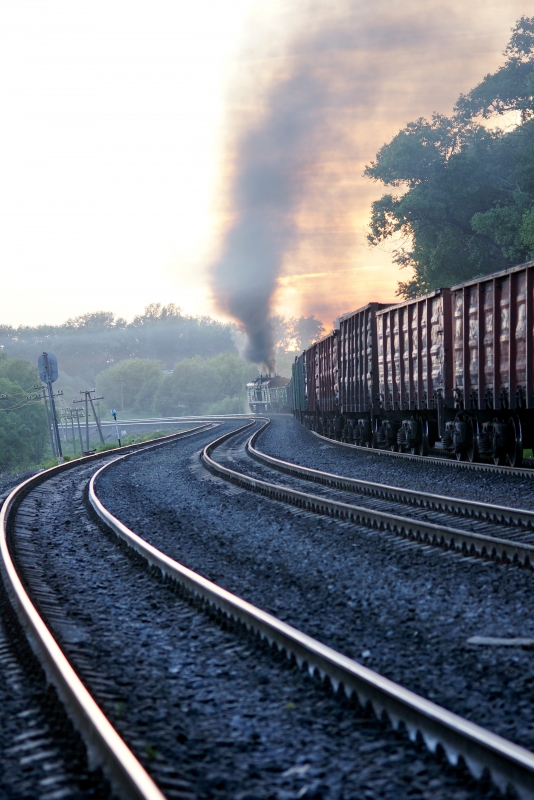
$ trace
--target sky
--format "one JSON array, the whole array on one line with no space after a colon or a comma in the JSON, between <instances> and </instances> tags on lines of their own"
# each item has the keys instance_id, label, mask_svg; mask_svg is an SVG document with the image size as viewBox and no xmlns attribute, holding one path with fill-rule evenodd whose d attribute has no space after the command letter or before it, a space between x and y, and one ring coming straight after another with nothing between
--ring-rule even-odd
<instances>
[{"instance_id":1,"label":"sky","mask_svg":"<svg viewBox=\"0 0 534 800\"><path fill-rule=\"evenodd\" d=\"M373 300L392 300L401 274L386 250L369 250L365 237L371 202L382 194L381 188L361 176L366 162L409 121L436 112L449 114L457 97L499 66L514 21L533 10L527 0L374 0L270 0L213 0L112 3L0 1L0 105L4 122L0 128L0 324L58 323L88 311L109 310L129 319L151 302L175 303L191 314L225 315L230 307L218 298L213 276L236 220L248 225L243 207L236 203L236 190L258 173L255 154L268 152L272 164L290 177L291 193L279 203L280 230L289 231L278 251L269 311L290 316L313 313L328 325L336 316ZM285 89L308 76L302 116ZM300 120L298 136L287 120ZM254 259L254 245L246 257Z\"/></svg>"}]
</instances>

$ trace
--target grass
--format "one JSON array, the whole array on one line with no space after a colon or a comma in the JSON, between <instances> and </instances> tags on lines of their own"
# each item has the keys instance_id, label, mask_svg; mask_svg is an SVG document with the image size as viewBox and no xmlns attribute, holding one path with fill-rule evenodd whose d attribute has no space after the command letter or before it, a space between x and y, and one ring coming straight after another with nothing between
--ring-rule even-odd
<instances>
[{"instance_id":1,"label":"grass","mask_svg":"<svg viewBox=\"0 0 534 800\"><path fill-rule=\"evenodd\" d=\"M168 431L155 431L142 434L132 434L122 438L121 436L121 445L122 447L145 442L168 435L170 435ZM96 449L98 453L119 448L118 440L117 442L108 442L102 445L101 443Z\"/></svg>"},{"instance_id":2,"label":"grass","mask_svg":"<svg viewBox=\"0 0 534 800\"><path fill-rule=\"evenodd\" d=\"M120 439L122 447L140 443L148 442L154 439L169 435L169 431L163 431L159 430L140 434L132 434ZM91 449L100 452L110 451L119 448L118 441L98 445ZM58 462L57 458L53 458L45 461L38 465L38 469L48 469L57 466ZM78 455L74 456L70 455L63 455L64 462L76 460L83 456Z\"/></svg>"}]
</instances>

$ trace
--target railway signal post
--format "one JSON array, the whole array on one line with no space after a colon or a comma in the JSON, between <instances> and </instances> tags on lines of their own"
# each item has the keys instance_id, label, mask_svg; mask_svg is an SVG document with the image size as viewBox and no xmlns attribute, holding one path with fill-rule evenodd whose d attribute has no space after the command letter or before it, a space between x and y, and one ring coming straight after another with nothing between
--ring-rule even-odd
<instances>
[{"instance_id":1,"label":"railway signal post","mask_svg":"<svg viewBox=\"0 0 534 800\"><path fill-rule=\"evenodd\" d=\"M115 421L116 429L116 433L119 446L120 447L122 446L118 428L117 417L117 413L115 408L111 409L111 414L113 417Z\"/></svg>"},{"instance_id":2,"label":"railway signal post","mask_svg":"<svg viewBox=\"0 0 534 800\"><path fill-rule=\"evenodd\" d=\"M56 381L58 377L57 358L52 353L43 352L38 359L38 363L39 375L42 382L46 384L46 388L50 404L51 418L51 429L53 433L51 437L51 444L54 443L58 460L58 463L63 463L61 444L52 388L52 383ZM54 449L52 446L52 452L54 456Z\"/></svg>"}]
</instances>

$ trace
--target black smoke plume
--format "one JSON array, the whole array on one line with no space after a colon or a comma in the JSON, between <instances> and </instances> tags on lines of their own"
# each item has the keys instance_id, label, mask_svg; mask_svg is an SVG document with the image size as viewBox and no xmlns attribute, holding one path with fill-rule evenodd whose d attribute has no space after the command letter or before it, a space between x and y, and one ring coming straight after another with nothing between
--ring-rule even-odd
<instances>
[{"instance_id":1,"label":"black smoke plume","mask_svg":"<svg viewBox=\"0 0 534 800\"><path fill-rule=\"evenodd\" d=\"M246 98L242 105L257 105L258 113L251 123L250 114L240 117L238 109L234 123L233 166L228 193L232 221L225 234L220 256L211 268L211 285L218 308L241 324L248 338L244 357L273 373L275 366L275 344L270 318L278 280L287 259L295 251L303 234L298 217L311 208L322 222L346 214L347 190L343 185L343 163L349 169L359 155L358 131L372 118L376 104L383 101L396 71L414 57L409 45L425 40L438 57L441 17L421 19L421 3L397 3L393 0L360 1L337 4L334 12L321 5L302 7L301 25L283 58L265 62L277 64L278 72L270 81L258 80L258 96ZM322 164L336 161L335 181L341 188L324 190L321 177ZM317 249L329 250L333 226L321 228ZM449 8L449 29L455 19Z\"/></svg>"}]
</instances>

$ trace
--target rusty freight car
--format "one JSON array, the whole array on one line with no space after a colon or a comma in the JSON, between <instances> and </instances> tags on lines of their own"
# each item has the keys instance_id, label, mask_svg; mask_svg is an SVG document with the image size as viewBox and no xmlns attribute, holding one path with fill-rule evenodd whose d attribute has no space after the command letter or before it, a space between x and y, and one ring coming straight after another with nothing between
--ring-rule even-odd
<instances>
[{"instance_id":1,"label":"rusty freight car","mask_svg":"<svg viewBox=\"0 0 534 800\"><path fill-rule=\"evenodd\" d=\"M498 463L508 462L515 466L521 462L523 447L531 448L533 443L534 389L532 382L534 362L533 296L534 288L534 261L513 268L451 287L453 342L453 360L456 406L467 422L465 450L470 458L477 460L480 456L491 457Z\"/></svg>"},{"instance_id":2,"label":"rusty freight car","mask_svg":"<svg viewBox=\"0 0 534 800\"><path fill-rule=\"evenodd\" d=\"M344 315L340 318L339 337L339 411L343 418L342 435L344 440L349 441L353 440L358 444L372 444L372 413L378 411L378 352L376 338L376 312L389 306L385 304L371 303L364 307Z\"/></svg>"},{"instance_id":3,"label":"rusty freight car","mask_svg":"<svg viewBox=\"0 0 534 800\"><path fill-rule=\"evenodd\" d=\"M340 431L341 418L339 412L338 347L338 330L334 329L330 334L310 347L306 352L306 380L307 412L303 418L306 425L326 435L337 435Z\"/></svg>"},{"instance_id":4,"label":"rusty freight car","mask_svg":"<svg viewBox=\"0 0 534 800\"><path fill-rule=\"evenodd\" d=\"M534 261L433 292L425 296L388 306L372 303L340 318L340 328L304 352L305 373L307 410L298 417L316 431L348 441L427 455L431 449L443 451L459 460L493 460L499 464L521 465L524 448L533 448L534 440Z\"/></svg>"},{"instance_id":5,"label":"rusty freight car","mask_svg":"<svg viewBox=\"0 0 534 800\"><path fill-rule=\"evenodd\" d=\"M377 333L378 397L379 408L375 414L373 426L375 446L404 449L424 455L439 440L449 416L445 410L454 408L451 353L450 290L441 289L426 296L395 305L376 314Z\"/></svg>"}]
</instances>

